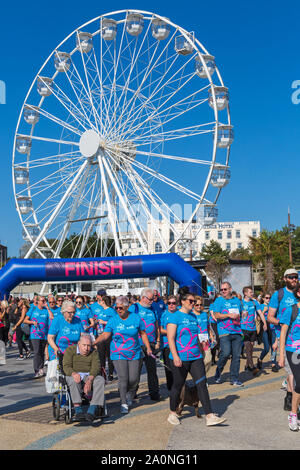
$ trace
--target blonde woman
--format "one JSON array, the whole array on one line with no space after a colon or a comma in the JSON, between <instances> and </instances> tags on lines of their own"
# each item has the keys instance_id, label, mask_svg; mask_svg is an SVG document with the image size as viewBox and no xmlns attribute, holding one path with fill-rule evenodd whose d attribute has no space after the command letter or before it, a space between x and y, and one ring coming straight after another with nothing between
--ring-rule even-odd
<instances>
[{"instance_id":1,"label":"blonde woman","mask_svg":"<svg viewBox=\"0 0 300 470\"><path fill-rule=\"evenodd\" d=\"M31 354L24 341L23 340L23 336L24 332L22 328L23 323L28 310L29 310L29 302L25 299L21 298L18 303L16 312L15 313L16 318L16 322L12 329L13 332L16 332L16 338L19 351L19 356L16 360L21 361L25 359L25 358L29 358ZM24 357L23 350L25 350L25 355Z\"/></svg>"}]
</instances>

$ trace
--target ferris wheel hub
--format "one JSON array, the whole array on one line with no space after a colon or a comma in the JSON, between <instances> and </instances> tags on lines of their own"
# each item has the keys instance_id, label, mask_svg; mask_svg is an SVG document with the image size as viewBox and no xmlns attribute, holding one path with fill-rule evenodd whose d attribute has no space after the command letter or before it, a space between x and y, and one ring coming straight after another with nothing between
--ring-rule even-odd
<instances>
[{"instance_id":1,"label":"ferris wheel hub","mask_svg":"<svg viewBox=\"0 0 300 470\"><path fill-rule=\"evenodd\" d=\"M79 144L80 151L83 156L87 158L90 158L94 156L97 152L99 148L99 147L103 147L103 143L100 138L99 134L96 131L92 130L86 130L81 136Z\"/></svg>"}]
</instances>

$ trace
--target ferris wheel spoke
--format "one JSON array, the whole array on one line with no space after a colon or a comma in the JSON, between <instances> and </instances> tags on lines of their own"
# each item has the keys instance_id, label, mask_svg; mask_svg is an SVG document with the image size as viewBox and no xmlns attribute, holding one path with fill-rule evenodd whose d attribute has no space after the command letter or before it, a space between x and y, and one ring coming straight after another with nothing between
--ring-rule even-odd
<instances>
[{"instance_id":1,"label":"ferris wheel spoke","mask_svg":"<svg viewBox=\"0 0 300 470\"><path fill-rule=\"evenodd\" d=\"M25 258L28 258L38 245L40 241L44 236L47 232L49 228L57 216L59 212L65 203L71 192L84 171L87 165L87 161L85 161L82 165L77 174L67 189L64 195L61 199L53 212L46 223L45 223L43 228L39 234L31 247L27 253L26 252Z\"/></svg>"},{"instance_id":2,"label":"ferris wheel spoke","mask_svg":"<svg viewBox=\"0 0 300 470\"><path fill-rule=\"evenodd\" d=\"M145 253L149 252L148 251L148 250L134 221L132 215L129 210L128 206L123 194L121 194L119 187L116 181L106 160L103 157L103 164L110 179L123 208L128 218L129 222L131 226Z\"/></svg>"},{"instance_id":3,"label":"ferris wheel spoke","mask_svg":"<svg viewBox=\"0 0 300 470\"><path fill-rule=\"evenodd\" d=\"M84 104L84 103L86 99L90 105L90 99L89 92L88 92L78 71L75 64L72 61L73 69L76 72L69 73L66 71L65 73L70 85L83 113L84 121L88 123L92 126L91 120L87 114L87 109L86 110ZM72 79L74 74L75 77L75 73L78 80L79 80L79 84L81 88L78 90L80 94L76 91L76 85ZM86 108L88 108L88 106L86 106ZM96 120L95 123L96 125Z\"/></svg>"},{"instance_id":4,"label":"ferris wheel spoke","mask_svg":"<svg viewBox=\"0 0 300 470\"><path fill-rule=\"evenodd\" d=\"M189 138L193 136L197 136L207 134L212 134L216 131L213 127L210 129L200 129L200 125L193 128L195 129L177 129L173 131L167 131L164 133L158 133L153 135L151 139L150 135L148 138L138 137L134 138L136 148L147 145L155 143L160 143L183 138ZM216 123L207 123L202 126L207 126Z\"/></svg>"},{"instance_id":5,"label":"ferris wheel spoke","mask_svg":"<svg viewBox=\"0 0 300 470\"><path fill-rule=\"evenodd\" d=\"M145 183L141 177L137 172L137 171L132 168L132 171L135 178L139 185L139 187L142 192L151 205L156 209L158 213L167 224L169 224L173 231L178 237L178 234L176 226L172 224L171 219L173 219L180 227L181 220L172 210L158 195L149 185Z\"/></svg>"},{"instance_id":6,"label":"ferris wheel spoke","mask_svg":"<svg viewBox=\"0 0 300 470\"><path fill-rule=\"evenodd\" d=\"M53 85L52 92L53 96L56 98L67 111L77 122L85 131L87 130L86 123L87 123L89 128L94 128L96 131L95 127L87 117L86 113L81 111L67 95L62 90L55 81L55 88ZM81 101L83 100L79 100L81 106L82 106Z\"/></svg>"},{"instance_id":7,"label":"ferris wheel spoke","mask_svg":"<svg viewBox=\"0 0 300 470\"><path fill-rule=\"evenodd\" d=\"M156 234L160 240L160 241L165 251L167 248L165 241L162 236L160 231L159 230L152 214L148 207L147 203L144 196L139 184L136 184L136 178L133 171L132 172L132 168L130 165L126 165L125 169L122 168L122 170L130 180L131 181L132 187L138 197L139 197L141 205L146 215L147 219L151 221L154 227Z\"/></svg>"},{"instance_id":8,"label":"ferris wheel spoke","mask_svg":"<svg viewBox=\"0 0 300 470\"><path fill-rule=\"evenodd\" d=\"M145 152L138 150L134 151L139 155L155 157L159 158L168 159L175 161L183 162L192 163L211 166L213 162L206 160L202 160L195 158L183 157L170 155L153 153L154 152Z\"/></svg>"},{"instance_id":9,"label":"ferris wheel spoke","mask_svg":"<svg viewBox=\"0 0 300 470\"><path fill-rule=\"evenodd\" d=\"M161 182L162 182L176 189L182 193L191 197L196 200L199 200L200 196L192 191L183 186L171 179L154 170L139 162L133 160L132 162L131 160L132 165L133 165L144 171L154 177Z\"/></svg>"},{"instance_id":10,"label":"ferris wheel spoke","mask_svg":"<svg viewBox=\"0 0 300 470\"><path fill-rule=\"evenodd\" d=\"M20 136L22 137L26 137L35 140L42 141L50 143L57 143L59 144L79 147L79 142L73 142L56 139L49 138L40 136L36 136L30 135L32 136L24 135L24 134Z\"/></svg>"},{"instance_id":11,"label":"ferris wheel spoke","mask_svg":"<svg viewBox=\"0 0 300 470\"><path fill-rule=\"evenodd\" d=\"M59 254L64 243L70 227L72 222L72 220L77 210L80 203L80 202L84 188L90 169L90 163L88 160L88 164L81 180L79 187L79 191L77 197L74 202L72 206L68 217L64 226L63 232L60 237L59 239L59 243L56 251L55 252L55 257Z\"/></svg>"},{"instance_id":12,"label":"ferris wheel spoke","mask_svg":"<svg viewBox=\"0 0 300 470\"><path fill-rule=\"evenodd\" d=\"M188 63L193 59L193 61L195 57L194 53L190 60L188 60L186 64L185 64L180 68L165 82L163 84L160 88L159 86L163 80L164 76L162 76L161 80L154 89L151 93L150 95L141 106L138 110L134 111L134 112L131 117L133 119L137 119L142 111L146 105L152 102L153 102L154 97L163 90L167 88L171 81L172 84L173 82L175 77L183 71ZM183 85L182 85L176 90L175 91L176 93L186 85L191 79L195 74L195 71L190 78L185 81ZM170 96L167 100L167 102L170 98Z\"/></svg>"},{"instance_id":13,"label":"ferris wheel spoke","mask_svg":"<svg viewBox=\"0 0 300 470\"><path fill-rule=\"evenodd\" d=\"M164 107L168 101L174 97L179 90L175 90L169 98L157 108L144 120L140 123L133 127L132 126L127 130L123 133L123 137L127 135L131 135L135 132L142 129L143 126L154 118L160 121L157 125L151 128L152 131L161 126L179 117L189 111L190 111L208 101L208 98L199 99L194 103L194 98L205 89L208 87L205 87L193 93L177 102L173 103L168 107L164 109ZM171 111L172 109L174 113L173 117L169 117ZM165 117L170 119L162 120L163 116L166 112ZM176 111L179 107L180 111ZM186 83L181 86L185 86Z\"/></svg>"},{"instance_id":14,"label":"ferris wheel spoke","mask_svg":"<svg viewBox=\"0 0 300 470\"><path fill-rule=\"evenodd\" d=\"M122 253L118 235L117 236L116 223L116 215L113 209L110 199L107 183L105 174L104 169L103 157L102 157L99 152L98 159L101 176L101 179L103 186L106 201L108 209L108 216L115 243L116 249L118 256L121 256Z\"/></svg>"},{"instance_id":15,"label":"ferris wheel spoke","mask_svg":"<svg viewBox=\"0 0 300 470\"><path fill-rule=\"evenodd\" d=\"M127 67L125 70L127 77L125 84L123 88L120 96L116 104L116 108L120 105L122 98L126 102L128 89L129 86L132 73L139 57L143 46L145 42L148 32L150 28L150 22L139 47L138 52L137 49L137 40L135 41L135 45L133 53L131 58L131 62L129 70L129 72L127 72ZM114 78L114 87L115 85L115 76ZM115 109L114 114L116 113L116 109Z\"/></svg>"},{"instance_id":16,"label":"ferris wheel spoke","mask_svg":"<svg viewBox=\"0 0 300 470\"><path fill-rule=\"evenodd\" d=\"M157 44L153 44L149 47L153 48L155 45L155 49L153 53L151 54L150 61L148 61L147 67L141 71L134 77L132 78L132 82L135 83L141 75L142 77L142 81L133 95L128 101L124 100L123 101L122 109L121 110L119 114L119 116L115 124L116 128L122 120L123 115L124 115L131 105L132 110L135 105L135 103L138 96L140 92L142 85L146 79L147 73L151 65L152 60L153 61L159 45L158 41ZM121 98L119 101L121 102Z\"/></svg>"},{"instance_id":17,"label":"ferris wheel spoke","mask_svg":"<svg viewBox=\"0 0 300 470\"><path fill-rule=\"evenodd\" d=\"M85 75L85 77L88 89L88 93L87 95L91 105L92 111L94 118L95 126L99 132L98 125L98 123L100 118L95 108L92 96L92 93L90 85L90 81L88 75L86 63L84 57L84 53L83 53L81 44L80 40L79 40L80 52ZM77 34L77 38L79 39L78 31Z\"/></svg>"},{"instance_id":18,"label":"ferris wheel spoke","mask_svg":"<svg viewBox=\"0 0 300 470\"><path fill-rule=\"evenodd\" d=\"M57 161L58 157L65 157L60 161L67 161L71 159L73 155L74 156L80 152L79 151L75 151L71 152L67 152L62 154L57 154L46 157L44 157L36 159L31 159L28 163L27 159L26 161L19 162L13 166L18 167L22 167L23 165L25 169L26 168L28 164L28 168L32 169L38 167L50 165L55 164L57 164ZM82 156L79 158L83 158Z\"/></svg>"}]
</instances>

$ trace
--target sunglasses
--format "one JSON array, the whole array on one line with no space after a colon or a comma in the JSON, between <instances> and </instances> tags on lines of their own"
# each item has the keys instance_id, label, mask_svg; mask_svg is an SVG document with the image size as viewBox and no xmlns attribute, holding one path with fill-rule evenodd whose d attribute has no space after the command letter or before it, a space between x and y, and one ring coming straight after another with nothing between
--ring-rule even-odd
<instances>
[{"instance_id":1,"label":"sunglasses","mask_svg":"<svg viewBox=\"0 0 300 470\"><path fill-rule=\"evenodd\" d=\"M115 307L116 310L124 310L124 307Z\"/></svg>"},{"instance_id":2,"label":"sunglasses","mask_svg":"<svg viewBox=\"0 0 300 470\"><path fill-rule=\"evenodd\" d=\"M201 303L200 304L196 304L194 305L198 307L204 305Z\"/></svg>"},{"instance_id":3,"label":"sunglasses","mask_svg":"<svg viewBox=\"0 0 300 470\"><path fill-rule=\"evenodd\" d=\"M296 275L289 275L291 276L287 276L286 275L287 279L292 280L298 280L298 276Z\"/></svg>"},{"instance_id":4,"label":"sunglasses","mask_svg":"<svg viewBox=\"0 0 300 470\"><path fill-rule=\"evenodd\" d=\"M167 302L168 305L177 305L177 303L175 302Z\"/></svg>"},{"instance_id":5,"label":"sunglasses","mask_svg":"<svg viewBox=\"0 0 300 470\"><path fill-rule=\"evenodd\" d=\"M268 296L263 297L266 299L270 299L272 297Z\"/></svg>"},{"instance_id":6,"label":"sunglasses","mask_svg":"<svg viewBox=\"0 0 300 470\"><path fill-rule=\"evenodd\" d=\"M154 298L149 298L146 296L145 296L148 300L149 301L153 302Z\"/></svg>"},{"instance_id":7,"label":"sunglasses","mask_svg":"<svg viewBox=\"0 0 300 470\"><path fill-rule=\"evenodd\" d=\"M224 289L220 289L220 291L228 291L230 289L226 288L222 288Z\"/></svg>"},{"instance_id":8,"label":"sunglasses","mask_svg":"<svg viewBox=\"0 0 300 470\"><path fill-rule=\"evenodd\" d=\"M196 300L192 299L185 299L188 301L192 304L195 304L196 302Z\"/></svg>"}]
</instances>

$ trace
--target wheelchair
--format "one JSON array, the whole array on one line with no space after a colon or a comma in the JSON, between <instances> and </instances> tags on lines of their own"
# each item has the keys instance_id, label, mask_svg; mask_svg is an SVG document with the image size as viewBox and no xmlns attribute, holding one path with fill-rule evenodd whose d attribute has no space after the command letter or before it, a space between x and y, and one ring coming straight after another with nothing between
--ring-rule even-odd
<instances>
[{"instance_id":1,"label":"wheelchair","mask_svg":"<svg viewBox=\"0 0 300 470\"><path fill-rule=\"evenodd\" d=\"M58 357L59 360L58 365L58 372L59 390L54 393L52 399L52 409L53 417L55 421L59 421L62 416L66 425L70 424L75 421L73 418L75 413L73 404L71 398L71 396L62 365L63 356L61 353ZM98 406L98 412L96 416L95 415L95 420L104 418L108 416L108 414L105 397L104 402L103 408ZM88 406L90 401L89 398L82 394L82 407ZM105 377L105 370L101 370L101 375Z\"/></svg>"}]
</instances>

